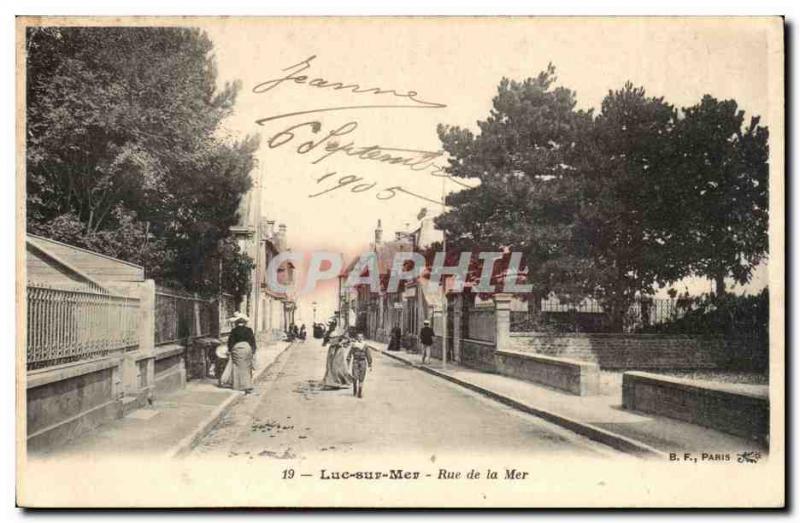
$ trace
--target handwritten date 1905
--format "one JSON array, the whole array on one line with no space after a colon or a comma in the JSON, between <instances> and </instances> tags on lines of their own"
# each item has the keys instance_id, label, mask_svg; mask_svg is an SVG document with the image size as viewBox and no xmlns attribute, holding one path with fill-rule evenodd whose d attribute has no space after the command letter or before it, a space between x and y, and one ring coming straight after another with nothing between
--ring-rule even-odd
<instances>
[{"instance_id":1,"label":"handwritten date 1905","mask_svg":"<svg viewBox=\"0 0 800 523\"><path fill-rule=\"evenodd\" d=\"M310 194L308 198L315 198L334 191L348 187L352 193L361 193L369 191L376 188L378 182L370 182L361 177L353 175L343 175L336 180L333 186L314 194ZM401 186L396 186L386 187L376 192L375 197L380 200L388 200L393 198L399 194L405 194L432 203L439 204L440 202L415 193L408 190ZM337 175L336 171L325 174L316 180L319 185Z\"/></svg>"}]
</instances>

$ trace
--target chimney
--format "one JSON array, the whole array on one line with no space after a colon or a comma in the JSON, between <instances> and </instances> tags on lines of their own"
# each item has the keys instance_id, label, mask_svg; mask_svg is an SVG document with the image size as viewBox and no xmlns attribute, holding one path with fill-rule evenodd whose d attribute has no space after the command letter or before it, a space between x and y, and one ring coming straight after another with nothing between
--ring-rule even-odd
<instances>
[{"instance_id":1,"label":"chimney","mask_svg":"<svg viewBox=\"0 0 800 523\"><path fill-rule=\"evenodd\" d=\"M278 240L279 250L282 251L286 249L287 245L287 226L284 224L278 224Z\"/></svg>"},{"instance_id":2,"label":"chimney","mask_svg":"<svg viewBox=\"0 0 800 523\"><path fill-rule=\"evenodd\" d=\"M376 247L381 243L382 239L382 234L383 230L382 229L381 221L379 218L378 222L377 227L375 230L375 243Z\"/></svg>"}]
</instances>

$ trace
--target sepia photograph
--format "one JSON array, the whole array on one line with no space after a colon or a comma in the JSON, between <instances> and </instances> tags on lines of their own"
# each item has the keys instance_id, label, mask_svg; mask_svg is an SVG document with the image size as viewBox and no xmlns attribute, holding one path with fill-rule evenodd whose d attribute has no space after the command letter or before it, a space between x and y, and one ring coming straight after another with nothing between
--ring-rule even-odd
<instances>
[{"instance_id":1,"label":"sepia photograph","mask_svg":"<svg viewBox=\"0 0 800 523\"><path fill-rule=\"evenodd\" d=\"M28 508L132 507L242 508L779 508L785 505L784 200L784 18L759 17L18 17L16 21L17 505Z\"/></svg>"}]
</instances>

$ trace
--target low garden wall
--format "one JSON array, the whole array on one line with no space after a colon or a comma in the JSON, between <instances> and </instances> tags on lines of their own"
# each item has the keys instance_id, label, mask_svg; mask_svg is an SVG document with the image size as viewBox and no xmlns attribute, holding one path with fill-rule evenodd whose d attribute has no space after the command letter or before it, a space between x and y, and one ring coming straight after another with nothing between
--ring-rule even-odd
<instances>
[{"instance_id":1,"label":"low garden wall","mask_svg":"<svg viewBox=\"0 0 800 523\"><path fill-rule=\"evenodd\" d=\"M496 368L498 373L555 388L578 395L591 395L599 393L600 370L597 364L533 354L498 350L495 354Z\"/></svg>"},{"instance_id":2,"label":"low garden wall","mask_svg":"<svg viewBox=\"0 0 800 523\"><path fill-rule=\"evenodd\" d=\"M155 350L155 390L157 394L162 394L179 389L185 386L187 377L185 357L186 349L183 345L174 344L157 347Z\"/></svg>"},{"instance_id":3,"label":"low garden wall","mask_svg":"<svg viewBox=\"0 0 800 523\"><path fill-rule=\"evenodd\" d=\"M460 339L460 346L461 364L474 369L491 372L496 372L495 349L495 343L469 339Z\"/></svg>"},{"instance_id":4,"label":"low garden wall","mask_svg":"<svg viewBox=\"0 0 800 523\"><path fill-rule=\"evenodd\" d=\"M766 446L769 438L769 399L766 387L763 394L744 391L734 385L720 385L641 372L624 372L623 377L623 408L655 414L707 427L756 441Z\"/></svg>"}]
</instances>

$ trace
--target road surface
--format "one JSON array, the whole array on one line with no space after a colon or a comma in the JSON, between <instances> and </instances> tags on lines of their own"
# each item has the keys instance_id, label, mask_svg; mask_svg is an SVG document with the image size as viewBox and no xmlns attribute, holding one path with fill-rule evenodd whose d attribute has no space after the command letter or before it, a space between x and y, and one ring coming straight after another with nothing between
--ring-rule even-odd
<instances>
[{"instance_id":1,"label":"road surface","mask_svg":"<svg viewBox=\"0 0 800 523\"><path fill-rule=\"evenodd\" d=\"M572 457L590 456L597 458L616 454L612 450L538 418L517 411L453 384L373 351L374 370L367 375L363 399L354 398L351 389L325 390L318 384L324 374L327 350L319 340L310 339L304 343L297 343L282 354L256 386L256 392L234 406L193 450L194 455L226 455L232 458L260 456L281 459L301 459L321 453L345 454L408 451L430 456L440 452L467 453L482 455L499 452L526 457L564 453Z\"/></svg>"}]
</instances>

